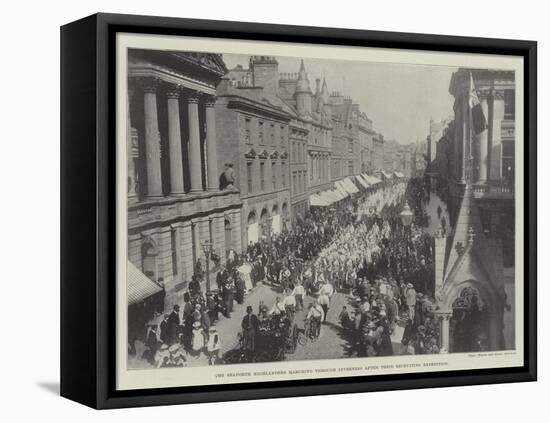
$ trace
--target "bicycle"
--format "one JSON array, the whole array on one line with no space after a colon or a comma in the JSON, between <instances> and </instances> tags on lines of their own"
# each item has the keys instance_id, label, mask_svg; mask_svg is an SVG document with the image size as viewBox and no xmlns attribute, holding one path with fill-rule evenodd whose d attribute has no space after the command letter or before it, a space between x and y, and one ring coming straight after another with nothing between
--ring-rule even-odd
<instances>
[{"instance_id":1,"label":"bicycle","mask_svg":"<svg viewBox=\"0 0 550 423\"><path fill-rule=\"evenodd\" d=\"M316 323L317 328L314 328L314 324L312 319L305 319L304 330L299 334L298 343L303 346L309 342L314 343L318 340L319 336L320 329L319 327L319 323Z\"/></svg>"}]
</instances>

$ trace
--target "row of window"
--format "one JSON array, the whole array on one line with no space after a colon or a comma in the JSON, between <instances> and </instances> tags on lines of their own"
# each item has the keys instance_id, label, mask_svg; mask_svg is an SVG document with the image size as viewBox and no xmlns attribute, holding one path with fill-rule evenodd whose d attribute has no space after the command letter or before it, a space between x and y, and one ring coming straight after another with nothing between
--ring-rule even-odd
<instances>
[{"instance_id":1,"label":"row of window","mask_svg":"<svg viewBox=\"0 0 550 423\"><path fill-rule=\"evenodd\" d=\"M336 160L332 162L332 175L337 177L344 176L353 175L359 173L355 171L355 164L353 160L347 160L347 173L346 170L346 161L342 160Z\"/></svg>"},{"instance_id":2,"label":"row of window","mask_svg":"<svg viewBox=\"0 0 550 423\"><path fill-rule=\"evenodd\" d=\"M254 161L247 161L246 165L247 189L247 193L250 194L260 192L272 191L280 188L284 188L288 186L287 177L287 165L286 161L276 162L278 161L273 161L270 163L271 167L271 180L267 180L268 176L266 167L268 166L269 162L264 160L258 160ZM254 186L255 172L254 168L256 164L259 169L258 173L259 181L259 185L258 189Z\"/></svg>"},{"instance_id":3,"label":"row of window","mask_svg":"<svg viewBox=\"0 0 550 423\"><path fill-rule=\"evenodd\" d=\"M329 164L330 160L329 157L313 157L309 159L310 181L321 180L328 180L329 174Z\"/></svg>"},{"instance_id":4,"label":"row of window","mask_svg":"<svg viewBox=\"0 0 550 423\"><path fill-rule=\"evenodd\" d=\"M306 192L306 172L305 170L303 171L294 171L292 175L292 185L293 193L295 194L299 194L305 192Z\"/></svg>"},{"instance_id":5,"label":"row of window","mask_svg":"<svg viewBox=\"0 0 550 423\"><path fill-rule=\"evenodd\" d=\"M329 146L330 143L329 130L321 128L315 127L314 125L313 130L313 143L316 145Z\"/></svg>"},{"instance_id":6,"label":"row of window","mask_svg":"<svg viewBox=\"0 0 550 423\"><path fill-rule=\"evenodd\" d=\"M291 146L291 158L293 163L302 163L306 161L307 153L307 146L305 142L297 141L292 141Z\"/></svg>"},{"instance_id":7,"label":"row of window","mask_svg":"<svg viewBox=\"0 0 550 423\"><path fill-rule=\"evenodd\" d=\"M277 125L274 123L262 120L254 120L250 117L244 117L244 139L246 144L255 144L276 146L278 141L280 146L286 146L286 127L283 125Z\"/></svg>"}]
</instances>

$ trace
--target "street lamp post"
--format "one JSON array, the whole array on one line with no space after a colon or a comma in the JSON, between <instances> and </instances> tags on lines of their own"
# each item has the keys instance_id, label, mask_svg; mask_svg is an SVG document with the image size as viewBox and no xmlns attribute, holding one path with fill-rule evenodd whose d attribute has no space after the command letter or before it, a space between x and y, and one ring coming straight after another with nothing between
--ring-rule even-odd
<instances>
[{"instance_id":1,"label":"street lamp post","mask_svg":"<svg viewBox=\"0 0 550 423\"><path fill-rule=\"evenodd\" d=\"M209 292L210 290L210 257L212 249L212 244L209 240L205 240L202 245L203 251L205 255L206 261L206 291Z\"/></svg>"},{"instance_id":2,"label":"street lamp post","mask_svg":"<svg viewBox=\"0 0 550 423\"><path fill-rule=\"evenodd\" d=\"M409 255L410 232L410 227L412 223L414 215L410 208L408 204L408 202L406 202L403 210L400 214L401 219L402 223L406 229L407 237L407 258Z\"/></svg>"}]
</instances>

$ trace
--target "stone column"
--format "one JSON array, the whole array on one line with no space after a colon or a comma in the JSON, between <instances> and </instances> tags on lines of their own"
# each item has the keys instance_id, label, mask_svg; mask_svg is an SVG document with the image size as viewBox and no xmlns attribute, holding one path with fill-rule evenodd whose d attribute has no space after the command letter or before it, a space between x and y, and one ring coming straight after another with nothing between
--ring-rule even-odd
<instances>
[{"instance_id":1,"label":"stone column","mask_svg":"<svg viewBox=\"0 0 550 423\"><path fill-rule=\"evenodd\" d=\"M481 132L481 133L477 135L478 147L478 159L479 169L476 182L482 184L487 183L488 167L488 127ZM488 119L489 114L487 93L479 97L480 101L483 112L486 119Z\"/></svg>"},{"instance_id":2,"label":"stone column","mask_svg":"<svg viewBox=\"0 0 550 423\"><path fill-rule=\"evenodd\" d=\"M170 193L172 195L180 195L184 194L184 182L182 158L182 144L180 124L179 99L179 92L175 90L167 92L168 112L168 130L170 162L170 184L171 188Z\"/></svg>"},{"instance_id":3,"label":"stone column","mask_svg":"<svg viewBox=\"0 0 550 423\"><path fill-rule=\"evenodd\" d=\"M162 196L161 158L160 143L160 136L158 128L156 85L154 81L149 81L144 90L144 106L145 128L146 172L147 170L147 198L157 198Z\"/></svg>"},{"instance_id":4,"label":"stone column","mask_svg":"<svg viewBox=\"0 0 550 423\"><path fill-rule=\"evenodd\" d=\"M197 92L194 92L186 98L188 109L189 137L189 161L191 185L191 192L198 192L203 190L201 168L202 170L201 151L200 141L199 118L198 105L199 97Z\"/></svg>"},{"instance_id":5,"label":"stone column","mask_svg":"<svg viewBox=\"0 0 550 423\"><path fill-rule=\"evenodd\" d=\"M207 98L205 116L206 114L206 138L207 160L207 183L209 191L215 191L219 189L218 166L217 145L216 130L215 107L216 98L212 96Z\"/></svg>"},{"instance_id":6,"label":"stone column","mask_svg":"<svg viewBox=\"0 0 550 423\"><path fill-rule=\"evenodd\" d=\"M440 353L449 353L450 331L449 323L452 316L452 312L436 312L436 316L440 319Z\"/></svg>"},{"instance_id":7,"label":"stone column","mask_svg":"<svg viewBox=\"0 0 550 423\"><path fill-rule=\"evenodd\" d=\"M127 181L128 185L127 189L128 199L131 202L135 201L136 199L135 167L133 153L134 148L133 147L131 120L130 107L130 101L133 94L130 90L128 90L127 101L127 147L126 151L127 157Z\"/></svg>"}]
</instances>

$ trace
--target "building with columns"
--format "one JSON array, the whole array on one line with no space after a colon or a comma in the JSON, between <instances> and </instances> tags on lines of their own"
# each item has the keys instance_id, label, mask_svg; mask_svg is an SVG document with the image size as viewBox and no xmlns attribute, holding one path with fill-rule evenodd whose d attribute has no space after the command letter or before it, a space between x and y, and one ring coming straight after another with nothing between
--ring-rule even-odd
<instances>
[{"instance_id":1,"label":"building with columns","mask_svg":"<svg viewBox=\"0 0 550 423\"><path fill-rule=\"evenodd\" d=\"M128 121L128 260L141 272L165 290L167 307L179 292L185 289L192 276L198 259L206 263L202 245L206 240L212 243L212 252L224 260L228 249L241 250L241 219L240 215L241 203L237 189L219 191L220 161L218 144L215 89L220 79L227 71L220 55L182 52L137 50L131 49L128 54L128 80L129 96Z\"/></svg>"},{"instance_id":2,"label":"building with columns","mask_svg":"<svg viewBox=\"0 0 550 423\"><path fill-rule=\"evenodd\" d=\"M513 72L481 69L460 69L452 75L449 91L455 97L453 121L448 124L436 144L436 159L430 163L430 170L434 172L439 193L444 195L450 217L450 230L436 239L436 301L442 320L442 347L449 351L462 351L470 347L455 334L466 328L449 326L449 319L460 322L465 318L474 321L477 337L491 350L514 348L514 330L515 218L514 194L515 108L515 78ZM472 129L468 102L472 77L488 126L477 136Z\"/></svg>"},{"instance_id":3,"label":"building with columns","mask_svg":"<svg viewBox=\"0 0 550 423\"><path fill-rule=\"evenodd\" d=\"M449 202L451 217L456 218L463 193L463 186L467 181L471 184L474 197L477 201L483 228L491 233L503 233L504 253L507 267L513 266L513 250L514 244L512 231L515 222L514 203L515 122L515 81L513 72L507 71L458 69L453 75L449 90L455 98L453 132L447 134L450 138L445 156L453 158L447 177L450 195ZM487 123L486 129L477 135L471 130L468 103L468 98L470 87L470 75L471 73Z\"/></svg>"},{"instance_id":4,"label":"building with columns","mask_svg":"<svg viewBox=\"0 0 550 423\"><path fill-rule=\"evenodd\" d=\"M232 162L235 172L236 185L240 192L242 203L241 221L243 246L256 242L260 239L281 231L291 225L290 207L291 203L290 168L291 159L289 155L290 122L293 111L277 94L279 77L277 60L271 56L251 56L248 69L238 66L227 73L217 88L218 101L216 105L218 142L218 152L221 163Z\"/></svg>"}]
</instances>

